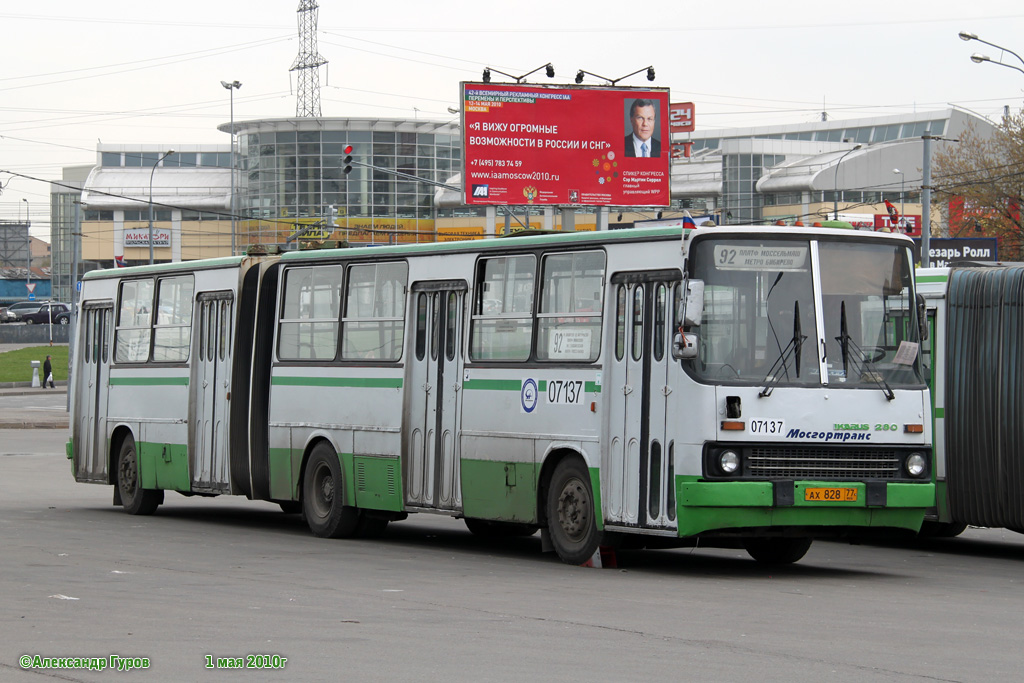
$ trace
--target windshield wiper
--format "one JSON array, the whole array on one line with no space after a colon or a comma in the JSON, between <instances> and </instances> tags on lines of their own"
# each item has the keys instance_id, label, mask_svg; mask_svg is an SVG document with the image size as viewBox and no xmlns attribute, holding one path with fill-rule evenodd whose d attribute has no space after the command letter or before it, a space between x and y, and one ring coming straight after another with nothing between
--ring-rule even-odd
<instances>
[{"instance_id":1,"label":"windshield wiper","mask_svg":"<svg viewBox=\"0 0 1024 683\"><path fill-rule=\"evenodd\" d=\"M782 350L779 356L770 368L764 380L765 386L758 394L758 398L769 397L776 386L781 380L784 374L788 379L788 359L790 355L795 353L795 374L798 379L800 375L800 366L802 345L807 336L802 334L798 301L794 301L794 322L793 335L786 347ZM773 376L777 369L785 371Z\"/></svg>"},{"instance_id":2,"label":"windshield wiper","mask_svg":"<svg viewBox=\"0 0 1024 683\"><path fill-rule=\"evenodd\" d=\"M874 381L878 387L882 390L888 401L894 400L895 396L892 390L859 345L849 336L846 312L845 300L841 304L840 336L835 338L840 344L844 376L848 375L848 363L850 348L856 353L853 357L855 364L855 370L860 373L862 378L866 376Z\"/></svg>"}]
</instances>

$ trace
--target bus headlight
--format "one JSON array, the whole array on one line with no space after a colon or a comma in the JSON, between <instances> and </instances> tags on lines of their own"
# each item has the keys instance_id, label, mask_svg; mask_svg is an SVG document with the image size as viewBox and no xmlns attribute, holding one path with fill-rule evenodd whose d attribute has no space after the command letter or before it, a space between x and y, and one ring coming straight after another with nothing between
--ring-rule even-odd
<instances>
[{"instance_id":1,"label":"bus headlight","mask_svg":"<svg viewBox=\"0 0 1024 683\"><path fill-rule=\"evenodd\" d=\"M906 470L909 475L914 478L922 478L927 472L927 460L921 453L913 452L907 458L905 464Z\"/></svg>"},{"instance_id":2,"label":"bus headlight","mask_svg":"<svg viewBox=\"0 0 1024 683\"><path fill-rule=\"evenodd\" d=\"M740 457L735 451L729 450L724 450L719 456L719 460L718 464L721 472L727 475L735 474L740 469Z\"/></svg>"}]
</instances>

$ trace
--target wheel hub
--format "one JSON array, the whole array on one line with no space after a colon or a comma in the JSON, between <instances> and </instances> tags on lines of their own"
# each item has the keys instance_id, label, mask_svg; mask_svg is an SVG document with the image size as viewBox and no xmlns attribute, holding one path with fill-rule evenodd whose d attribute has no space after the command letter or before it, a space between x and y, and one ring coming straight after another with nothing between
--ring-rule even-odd
<instances>
[{"instance_id":1,"label":"wheel hub","mask_svg":"<svg viewBox=\"0 0 1024 683\"><path fill-rule=\"evenodd\" d=\"M585 534L589 524L590 508L590 503L583 486L579 481L571 480L565 485L559 498L558 513L560 525L569 537L575 540L580 538Z\"/></svg>"}]
</instances>

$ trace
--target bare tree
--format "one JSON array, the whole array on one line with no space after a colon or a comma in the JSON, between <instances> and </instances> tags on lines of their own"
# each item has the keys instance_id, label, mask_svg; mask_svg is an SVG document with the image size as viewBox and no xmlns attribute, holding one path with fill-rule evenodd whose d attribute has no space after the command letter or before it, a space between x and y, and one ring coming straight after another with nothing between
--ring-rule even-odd
<instances>
[{"instance_id":1,"label":"bare tree","mask_svg":"<svg viewBox=\"0 0 1024 683\"><path fill-rule=\"evenodd\" d=\"M979 135L972 125L959 137L961 142L943 145L934 155L935 185L938 198L949 203L949 233L950 237L991 236L999 239L999 251L1001 260L1024 260L1024 224L1021 213L1021 198L1024 193L1024 111L1012 115L1006 114L991 136Z\"/></svg>"}]
</instances>

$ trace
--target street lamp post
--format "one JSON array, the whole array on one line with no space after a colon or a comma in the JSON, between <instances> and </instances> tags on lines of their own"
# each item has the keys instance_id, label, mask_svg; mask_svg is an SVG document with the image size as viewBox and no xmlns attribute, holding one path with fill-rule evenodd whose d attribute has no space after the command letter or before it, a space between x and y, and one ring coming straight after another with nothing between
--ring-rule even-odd
<instances>
[{"instance_id":1,"label":"street lamp post","mask_svg":"<svg viewBox=\"0 0 1024 683\"><path fill-rule=\"evenodd\" d=\"M901 190L900 197L901 203L900 212L902 220L906 223L905 210L905 174L898 168L894 168L892 173L901 175Z\"/></svg>"},{"instance_id":2,"label":"street lamp post","mask_svg":"<svg viewBox=\"0 0 1024 683\"><path fill-rule=\"evenodd\" d=\"M158 158L154 163L151 170L151 175L149 185L148 239L149 247L149 264L154 264L154 241L153 222L154 218L153 203L153 179L156 167L168 156L173 153L173 150L169 150Z\"/></svg>"},{"instance_id":3,"label":"street lamp post","mask_svg":"<svg viewBox=\"0 0 1024 683\"><path fill-rule=\"evenodd\" d=\"M26 204L26 217L25 221L26 227L26 241L27 259L26 282L27 292L30 288L31 284L31 255L30 216L30 204L27 198L21 198Z\"/></svg>"},{"instance_id":4,"label":"street lamp post","mask_svg":"<svg viewBox=\"0 0 1024 683\"><path fill-rule=\"evenodd\" d=\"M236 224L235 197L236 193L235 188L235 132L233 120L233 99L234 91L240 88L242 84L236 80L231 82L221 81L221 85L230 92L230 111L231 145L231 162L230 175L231 189L230 202L231 224L231 255L234 256L236 249Z\"/></svg>"},{"instance_id":5,"label":"street lamp post","mask_svg":"<svg viewBox=\"0 0 1024 683\"><path fill-rule=\"evenodd\" d=\"M1024 65L1024 59L1015 52L999 45L990 42L980 38L976 34L962 31L957 35L963 40L968 42L974 40L1000 50L1005 53L1009 53L1015 57ZM1002 61L1002 54L998 61L992 60L989 56L978 53L973 53L970 58L973 62L978 63L988 62L1016 70L1024 74L1024 69L1011 64L1007 64Z\"/></svg>"},{"instance_id":6,"label":"street lamp post","mask_svg":"<svg viewBox=\"0 0 1024 683\"><path fill-rule=\"evenodd\" d=\"M839 167L846 156L861 148L862 144L857 144L841 156L837 162L835 171L834 188L834 220L838 220L838 173Z\"/></svg>"}]
</instances>

